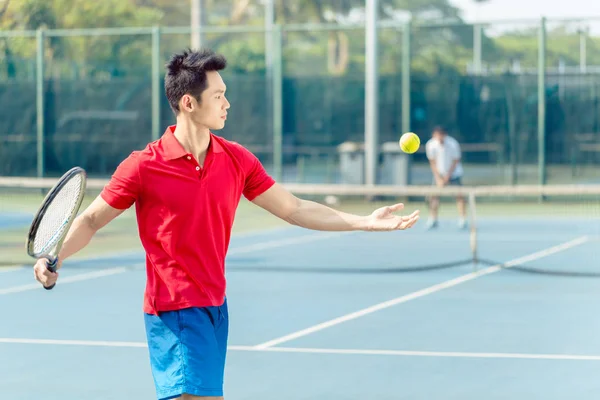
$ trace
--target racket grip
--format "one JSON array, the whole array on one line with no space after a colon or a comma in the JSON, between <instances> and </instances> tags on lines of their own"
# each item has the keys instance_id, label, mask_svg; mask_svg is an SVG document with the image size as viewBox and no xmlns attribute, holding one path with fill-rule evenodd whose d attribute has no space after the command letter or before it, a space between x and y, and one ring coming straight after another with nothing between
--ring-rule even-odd
<instances>
[{"instance_id":1,"label":"racket grip","mask_svg":"<svg viewBox=\"0 0 600 400\"><path fill-rule=\"evenodd\" d=\"M52 272L56 272L56 266L58 262L58 257L53 260L49 260L49 262L47 265L47 269ZM55 283L50 286L46 287L47 286L43 286L45 290L50 290L54 288L56 284Z\"/></svg>"}]
</instances>

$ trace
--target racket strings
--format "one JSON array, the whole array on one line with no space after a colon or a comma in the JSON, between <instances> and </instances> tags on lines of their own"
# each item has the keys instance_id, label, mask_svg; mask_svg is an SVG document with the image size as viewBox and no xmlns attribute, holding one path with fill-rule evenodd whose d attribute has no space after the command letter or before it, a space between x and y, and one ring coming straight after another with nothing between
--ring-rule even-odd
<instances>
[{"instance_id":1,"label":"racket strings","mask_svg":"<svg viewBox=\"0 0 600 400\"><path fill-rule=\"evenodd\" d=\"M63 235L71 219L75 217L74 212L80 198L83 194L82 187L82 175L78 174L71 178L59 191L49 205L40 223L34 238L34 251L39 254L47 252L50 248L54 246Z\"/></svg>"}]
</instances>

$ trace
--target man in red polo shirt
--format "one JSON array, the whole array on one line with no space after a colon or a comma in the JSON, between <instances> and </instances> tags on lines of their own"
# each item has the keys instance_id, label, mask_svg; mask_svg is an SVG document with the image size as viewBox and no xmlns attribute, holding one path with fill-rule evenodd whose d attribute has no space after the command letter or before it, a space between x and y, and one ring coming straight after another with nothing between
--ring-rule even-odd
<instances>
[{"instance_id":1,"label":"man in red polo shirt","mask_svg":"<svg viewBox=\"0 0 600 400\"><path fill-rule=\"evenodd\" d=\"M174 56L167 66L165 85L166 95L177 119L176 125L168 127L163 136L140 151L134 151L119 166L102 192L73 223L59 257L59 268L63 261L86 246L96 232L135 203L140 238L146 253L147 282L143 307L150 359L158 399L172 399L223 398L223 380L228 332L228 319L224 263L236 209L242 196L291 224L314 230L335 231L365 230L370 231L387 231L410 228L419 218L418 210L407 216L397 216L393 213L402 209L402 204L380 208L367 217L344 213L314 202L298 199L273 180L253 154L240 145L215 135L210 130L223 129L230 105L225 96L226 86L218 72L227 67L225 58L208 50L183 52ZM36 278L44 287L56 283L59 274L47 271L45 259L39 259L34 268Z\"/></svg>"}]
</instances>

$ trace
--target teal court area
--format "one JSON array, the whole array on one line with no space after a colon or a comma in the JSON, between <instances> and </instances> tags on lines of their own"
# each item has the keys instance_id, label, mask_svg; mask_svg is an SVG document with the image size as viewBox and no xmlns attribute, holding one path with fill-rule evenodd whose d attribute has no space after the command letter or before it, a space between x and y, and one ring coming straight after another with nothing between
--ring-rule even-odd
<instances>
[{"instance_id":1,"label":"teal court area","mask_svg":"<svg viewBox=\"0 0 600 400\"><path fill-rule=\"evenodd\" d=\"M600 381L595 377L600 364L600 320L596 314L600 296L600 270L597 263L600 232L598 220L587 218L480 218L478 254L482 262L473 264L468 230L459 231L453 219L443 220L438 230L426 232L421 222L412 231L388 233L322 233L293 228L278 228L233 236L227 264L228 290L231 324L225 388L226 399L349 399L366 398L389 399L590 399L600 397ZM131 252L66 262L56 289L45 292L33 279L30 265L0 268L0 304L3 314L0 335L0 386L6 399L62 399L75 397L90 399L151 399L155 396L146 347L141 307L145 278L143 253Z\"/></svg>"}]
</instances>

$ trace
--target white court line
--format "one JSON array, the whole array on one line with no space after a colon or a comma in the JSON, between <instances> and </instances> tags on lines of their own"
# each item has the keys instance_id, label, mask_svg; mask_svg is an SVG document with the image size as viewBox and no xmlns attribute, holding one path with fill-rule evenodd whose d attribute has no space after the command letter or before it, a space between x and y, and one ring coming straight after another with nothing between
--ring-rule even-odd
<instances>
[{"instance_id":1,"label":"white court line","mask_svg":"<svg viewBox=\"0 0 600 400\"><path fill-rule=\"evenodd\" d=\"M468 352L413 351L397 350L379 350L345 349L302 348L277 347L262 349L257 349L252 347L249 349L245 348L233 349L244 351L272 352L295 353L332 354L357 355L375 355L398 356L423 357L442 357L465 358L481 358L504 359L535 359L558 360L579 360L600 361L600 355L581 355L559 354L536 354L514 353L490 353Z\"/></svg>"},{"instance_id":2,"label":"white court line","mask_svg":"<svg viewBox=\"0 0 600 400\"><path fill-rule=\"evenodd\" d=\"M99 347L123 347L146 348L148 344L141 342L130 342L108 341L97 341L75 340L65 340L43 339L10 338L0 338L0 343L15 344L25 344L48 345L84 346Z\"/></svg>"},{"instance_id":3,"label":"white court line","mask_svg":"<svg viewBox=\"0 0 600 400\"><path fill-rule=\"evenodd\" d=\"M449 280L415 292L387 301L369 307L310 327L254 346L257 349L264 349L305 336L360 317L403 303L470 281L479 277L497 272L503 269L527 262L539 259L582 244L589 240L589 236L583 236L576 239L521 257L511 260L501 265L496 265Z\"/></svg>"},{"instance_id":4,"label":"white court line","mask_svg":"<svg viewBox=\"0 0 600 400\"><path fill-rule=\"evenodd\" d=\"M140 256L144 258L144 252L142 248L141 250L125 251L112 253L108 256L96 256L80 257L76 255L71 258L69 262L80 262L101 261L105 261L122 257ZM258 237L264 235L273 235L280 232L285 234L285 231L289 230L291 231L294 227L290 225L290 226L275 227L266 229L250 231L246 231L231 235L231 239L241 239L254 236ZM18 264L0 267L0 273L11 272L17 271L22 269L29 268L29 264L23 263L25 264ZM32 265L35 260L32 259Z\"/></svg>"},{"instance_id":5,"label":"white court line","mask_svg":"<svg viewBox=\"0 0 600 400\"><path fill-rule=\"evenodd\" d=\"M336 237L349 234L355 232L329 232L325 233L314 233L297 237L287 238L263 242L252 244L231 249L228 253L228 255L245 253L280 247L316 241L322 239Z\"/></svg>"},{"instance_id":6,"label":"white court line","mask_svg":"<svg viewBox=\"0 0 600 400\"><path fill-rule=\"evenodd\" d=\"M274 240L257 243L232 249L228 254L235 254L246 253L268 249L309 242L327 238L335 237L352 232L334 232L332 233L316 233L297 237ZM131 270L131 268L123 267L109 269L80 274L73 276L63 278L59 278L58 284L72 283L114 275L126 272ZM0 289L0 295L23 292L25 291L42 289L40 284L36 282L34 283L17 286L4 289ZM143 264L134 264L133 268L138 268L143 267Z\"/></svg>"},{"instance_id":7,"label":"white court line","mask_svg":"<svg viewBox=\"0 0 600 400\"><path fill-rule=\"evenodd\" d=\"M230 345L227 350L232 351L288 353L323 354L352 355L365 355L411 357L436 357L469 358L510 359L534 359L557 360L600 361L600 355L545 354L509 353L459 352L426 351L388 350L310 348L277 347L258 349L254 346L241 346ZM77 340L36 339L16 338L0 338L0 343L11 344L30 344L37 345L97 347L126 348L147 348L147 344L143 342L99 341Z\"/></svg>"},{"instance_id":8,"label":"white court line","mask_svg":"<svg viewBox=\"0 0 600 400\"><path fill-rule=\"evenodd\" d=\"M59 279L60 285L83 281L119 274L130 271L133 269L143 267L143 264L137 264L130 267L120 267L80 274ZM40 283L36 282L35 283L27 284L4 289L0 289L0 295L22 292L32 290L38 290L42 289Z\"/></svg>"},{"instance_id":9,"label":"white court line","mask_svg":"<svg viewBox=\"0 0 600 400\"><path fill-rule=\"evenodd\" d=\"M0 267L0 273L4 273L16 271L23 269L25 267L18 265L13 265L15 266Z\"/></svg>"},{"instance_id":10,"label":"white court line","mask_svg":"<svg viewBox=\"0 0 600 400\"><path fill-rule=\"evenodd\" d=\"M547 244L550 242L556 242L560 243L569 239L565 235L545 234L545 233L533 235L530 233L505 234L491 233L479 233L477 240L480 243L536 243ZM437 236L434 240L439 239L439 241L456 243L469 245L468 231L465 235L459 235L452 233ZM600 235L594 235L586 234L590 241L596 241L600 240ZM426 237L431 240L432 236L430 233L424 233L414 238L419 239L419 240Z\"/></svg>"},{"instance_id":11,"label":"white court line","mask_svg":"<svg viewBox=\"0 0 600 400\"><path fill-rule=\"evenodd\" d=\"M45 345L79 346L88 347L115 347L138 348L147 348L147 343L145 342L106 341L77 340L40 339L20 338L0 338L0 343L11 344L22 344ZM228 350L249 351L257 351L251 346L228 346Z\"/></svg>"}]
</instances>

